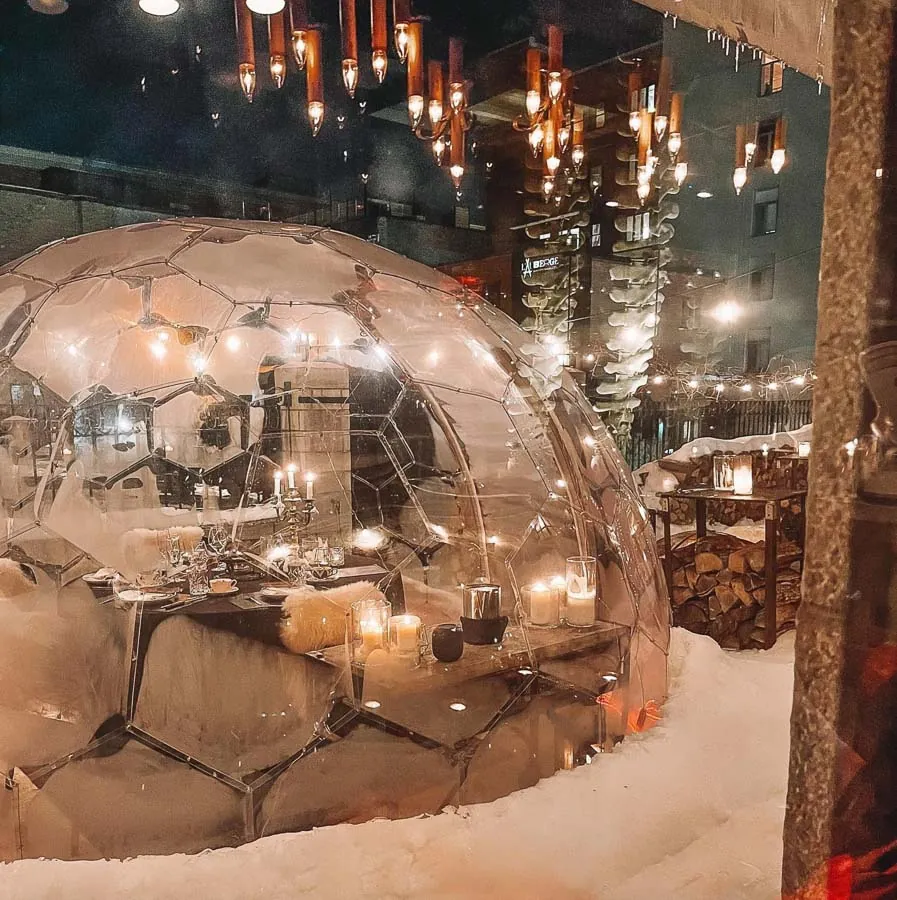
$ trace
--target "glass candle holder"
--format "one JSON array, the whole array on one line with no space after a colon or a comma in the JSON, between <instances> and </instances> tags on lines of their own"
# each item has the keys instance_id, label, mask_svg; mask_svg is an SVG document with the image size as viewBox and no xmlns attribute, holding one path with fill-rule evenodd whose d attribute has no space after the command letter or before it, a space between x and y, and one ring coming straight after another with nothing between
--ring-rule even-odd
<instances>
[{"instance_id":1,"label":"glass candle holder","mask_svg":"<svg viewBox=\"0 0 897 900\"><path fill-rule=\"evenodd\" d=\"M734 489L734 454L728 453L721 453L713 457L713 485L716 490L725 491L730 491Z\"/></svg>"},{"instance_id":2,"label":"glass candle holder","mask_svg":"<svg viewBox=\"0 0 897 900\"><path fill-rule=\"evenodd\" d=\"M421 652L421 619L417 616L404 614L390 617L388 621L388 648L390 654L416 665L420 662Z\"/></svg>"},{"instance_id":3,"label":"glass candle holder","mask_svg":"<svg viewBox=\"0 0 897 900\"><path fill-rule=\"evenodd\" d=\"M595 610L597 594L597 562L595 556L569 557L566 564L566 609L565 618L568 625L575 627L589 627L594 625L596 620Z\"/></svg>"},{"instance_id":4,"label":"glass candle holder","mask_svg":"<svg viewBox=\"0 0 897 900\"><path fill-rule=\"evenodd\" d=\"M349 623L349 644L351 660L362 663L372 651L386 647L391 608L387 601L377 598L370 598L353 602L350 608Z\"/></svg>"},{"instance_id":5,"label":"glass candle holder","mask_svg":"<svg viewBox=\"0 0 897 900\"><path fill-rule=\"evenodd\" d=\"M749 495L753 493L753 457L749 454L744 454L735 458L733 465L733 485L734 493L740 495Z\"/></svg>"},{"instance_id":6,"label":"glass candle holder","mask_svg":"<svg viewBox=\"0 0 897 900\"><path fill-rule=\"evenodd\" d=\"M341 546L334 546L329 548L329 565L335 568L342 568L345 564L345 549Z\"/></svg>"}]
</instances>

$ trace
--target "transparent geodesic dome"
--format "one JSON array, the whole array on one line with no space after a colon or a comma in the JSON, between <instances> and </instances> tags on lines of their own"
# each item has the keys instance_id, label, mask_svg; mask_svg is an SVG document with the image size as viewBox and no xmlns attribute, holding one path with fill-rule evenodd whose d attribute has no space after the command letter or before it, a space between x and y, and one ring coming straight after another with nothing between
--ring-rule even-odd
<instances>
[{"instance_id":1,"label":"transparent geodesic dome","mask_svg":"<svg viewBox=\"0 0 897 900\"><path fill-rule=\"evenodd\" d=\"M651 724L665 695L668 611L649 524L625 464L573 379L515 323L446 276L360 240L331 230L263 223L188 220L159 222L81 236L45 247L0 272L0 493L7 524L0 563L0 758L8 789L0 793L0 856L88 857L199 850L323 824L435 812L448 805L492 800L610 750L625 733ZM466 647L459 661L441 664L427 655L414 670L384 668L377 679L354 668L345 637L346 595L385 597L391 612L417 615L427 627L460 620L462 584L499 584L507 629L500 645ZM285 532L346 549L345 567L304 587L298 624L330 603L330 634L300 648L284 638L284 608L261 597L258 586L288 577L269 563ZM568 556L596 556L599 584L594 627L539 629L530 626L521 606L527 586L563 573ZM176 533L186 548L223 531L230 541L220 557L237 584L232 595L196 599L177 586L166 595L145 586L164 577L167 541ZM290 520L276 490L288 467L315 473L313 513ZM120 572L112 590L97 572Z\"/></svg>"}]
</instances>

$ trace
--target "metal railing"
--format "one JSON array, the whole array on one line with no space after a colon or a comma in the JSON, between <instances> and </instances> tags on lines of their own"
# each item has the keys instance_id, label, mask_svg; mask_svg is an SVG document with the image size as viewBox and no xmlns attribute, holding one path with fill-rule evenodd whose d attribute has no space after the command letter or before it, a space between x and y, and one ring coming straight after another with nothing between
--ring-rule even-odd
<instances>
[{"instance_id":1,"label":"metal railing","mask_svg":"<svg viewBox=\"0 0 897 900\"><path fill-rule=\"evenodd\" d=\"M651 461L667 455L687 443L701 437L728 439L753 435L765 435L800 428L812 421L812 397L797 399L771 400L748 400L712 405L696 410L687 410L678 405L645 400L636 411L629 438L621 449L633 471Z\"/></svg>"}]
</instances>

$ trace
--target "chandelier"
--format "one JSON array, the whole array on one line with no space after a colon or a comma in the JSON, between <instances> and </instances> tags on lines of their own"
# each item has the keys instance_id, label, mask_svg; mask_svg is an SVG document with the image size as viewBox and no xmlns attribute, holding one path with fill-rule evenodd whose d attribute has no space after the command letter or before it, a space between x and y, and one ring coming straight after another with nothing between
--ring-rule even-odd
<instances>
[{"instance_id":1,"label":"chandelier","mask_svg":"<svg viewBox=\"0 0 897 900\"><path fill-rule=\"evenodd\" d=\"M629 83L630 104L629 127L637 144L636 165L637 181L636 192L641 206L645 206L655 190L663 190L663 174L670 173L678 189L688 177L688 163L681 158L682 144L681 125L684 99L681 93L671 91L671 60L667 57L662 57L655 95L642 88L642 74L637 68L630 74ZM664 140L668 165L662 168L661 159L664 148Z\"/></svg>"},{"instance_id":2,"label":"chandelier","mask_svg":"<svg viewBox=\"0 0 897 900\"><path fill-rule=\"evenodd\" d=\"M733 174L733 179L736 195L740 195L749 181L751 173L756 166L758 149L759 123L754 123L749 129L743 124L736 125L735 168ZM775 175L779 175L787 162L786 140L787 126L785 119L779 117L775 123L771 146L767 155L768 164Z\"/></svg>"},{"instance_id":3,"label":"chandelier","mask_svg":"<svg viewBox=\"0 0 897 900\"><path fill-rule=\"evenodd\" d=\"M564 164L577 174L581 172L585 157L583 138L584 130L582 116L577 114L573 99L574 85L571 71L563 68L563 33L558 26L550 25L548 29L548 69L543 68L541 49L534 47L528 48L526 59L527 86L525 102L525 114L513 122L515 130L526 133L530 151L537 160L541 154L543 160L542 191L547 201L555 191L556 179Z\"/></svg>"},{"instance_id":4,"label":"chandelier","mask_svg":"<svg viewBox=\"0 0 897 900\"><path fill-rule=\"evenodd\" d=\"M449 40L448 95L445 90L445 70L442 61L430 60L427 67L428 94L427 123L424 119L422 23L413 21L409 30L407 59L408 69L407 98L409 118L412 130L419 139L430 143L436 165L442 167L446 159L446 149L449 153L448 163L450 175L456 190L460 189L465 170L467 134L473 125L473 117L468 110L467 85L463 76L463 44L457 37Z\"/></svg>"}]
</instances>

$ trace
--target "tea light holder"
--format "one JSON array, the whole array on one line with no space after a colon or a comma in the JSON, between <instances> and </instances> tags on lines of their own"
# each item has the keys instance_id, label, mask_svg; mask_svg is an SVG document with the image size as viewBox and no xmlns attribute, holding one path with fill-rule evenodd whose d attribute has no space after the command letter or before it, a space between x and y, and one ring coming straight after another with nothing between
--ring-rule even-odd
<instances>
[{"instance_id":1,"label":"tea light holder","mask_svg":"<svg viewBox=\"0 0 897 900\"><path fill-rule=\"evenodd\" d=\"M421 659L422 627L420 617L413 615L404 614L392 616L388 619L388 644L389 654L413 665L419 664Z\"/></svg>"},{"instance_id":2,"label":"tea light holder","mask_svg":"<svg viewBox=\"0 0 897 900\"><path fill-rule=\"evenodd\" d=\"M574 627L593 627L596 620L597 578L597 561L595 557L586 556L568 558L566 564L566 607L565 620L567 625Z\"/></svg>"},{"instance_id":3,"label":"tea light holder","mask_svg":"<svg viewBox=\"0 0 897 900\"><path fill-rule=\"evenodd\" d=\"M354 662L363 662L374 650L383 649L387 646L388 624L390 620L391 608L387 601L377 598L357 600L350 607L348 632L350 657Z\"/></svg>"},{"instance_id":4,"label":"tea light holder","mask_svg":"<svg viewBox=\"0 0 897 900\"><path fill-rule=\"evenodd\" d=\"M736 457L733 464L733 485L734 493L738 495L749 495L753 493L753 457L749 454L744 454Z\"/></svg>"}]
</instances>

